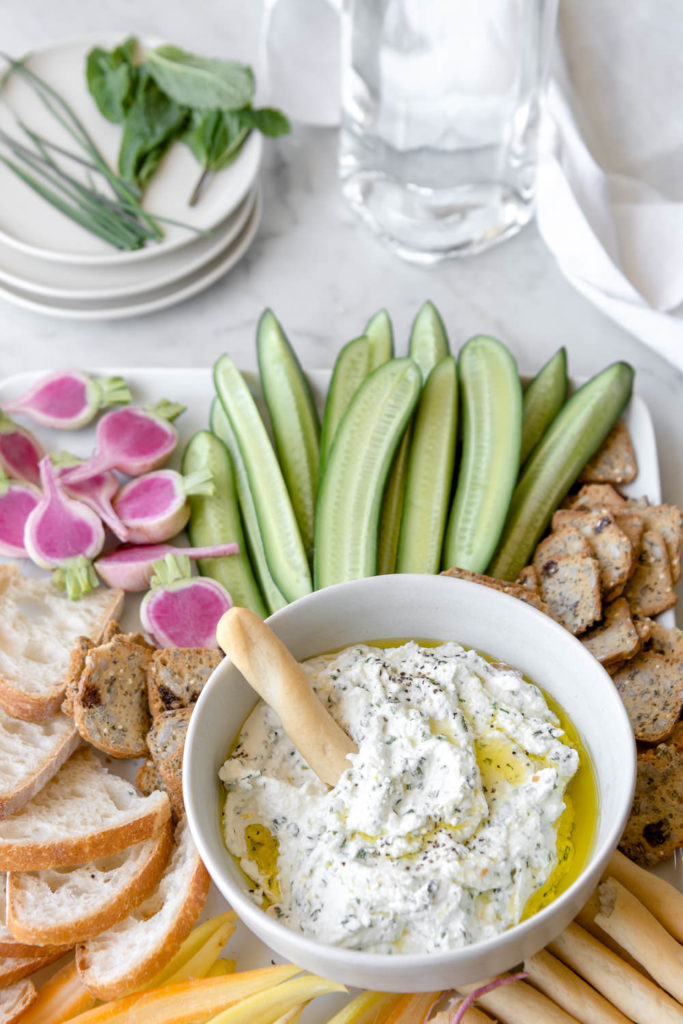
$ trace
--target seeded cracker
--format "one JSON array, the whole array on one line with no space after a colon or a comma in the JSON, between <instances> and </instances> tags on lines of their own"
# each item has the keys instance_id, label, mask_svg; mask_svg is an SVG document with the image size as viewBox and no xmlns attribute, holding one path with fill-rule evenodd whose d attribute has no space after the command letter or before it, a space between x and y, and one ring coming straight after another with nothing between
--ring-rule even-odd
<instances>
[{"instance_id":1,"label":"seeded cracker","mask_svg":"<svg viewBox=\"0 0 683 1024\"><path fill-rule=\"evenodd\" d=\"M622 596L605 606L603 619L600 623L581 637L582 642L594 656L598 660L606 667L629 658L637 653L641 645L641 639L632 618L628 602Z\"/></svg>"},{"instance_id":2,"label":"seeded cracker","mask_svg":"<svg viewBox=\"0 0 683 1024\"><path fill-rule=\"evenodd\" d=\"M536 571L533 565L528 565L521 570L516 583L540 597L538 578Z\"/></svg>"},{"instance_id":3,"label":"seeded cracker","mask_svg":"<svg viewBox=\"0 0 683 1024\"><path fill-rule=\"evenodd\" d=\"M673 590L669 559L662 535L657 531L650 529L644 531L641 550L635 570L625 587L624 594L629 602L633 614L641 616L655 616L676 604L676 595Z\"/></svg>"},{"instance_id":4,"label":"seeded cracker","mask_svg":"<svg viewBox=\"0 0 683 1024\"><path fill-rule=\"evenodd\" d=\"M567 500L567 504L561 507L581 508L590 510L599 507L618 508L627 507L626 499L610 484L585 484L576 495L571 495Z\"/></svg>"},{"instance_id":5,"label":"seeded cracker","mask_svg":"<svg viewBox=\"0 0 683 1024\"><path fill-rule=\"evenodd\" d=\"M614 683L625 705L636 739L644 742L655 743L668 738L672 733L683 707L683 687L677 665L664 655L651 651L637 654L613 676Z\"/></svg>"},{"instance_id":6,"label":"seeded cracker","mask_svg":"<svg viewBox=\"0 0 683 1024\"><path fill-rule=\"evenodd\" d=\"M570 524L552 532L539 543L533 557L533 565L538 576L544 563L560 555L583 555L588 556L592 554L590 546L579 530Z\"/></svg>"},{"instance_id":7,"label":"seeded cracker","mask_svg":"<svg viewBox=\"0 0 683 1024\"><path fill-rule=\"evenodd\" d=\"M670 564L672 579L675 584L679 580L681 573L681 545L683 541L683 512L677 507L670 505L659 505L655 506L649 506L641 511L647 529L658 531L663 538Z\"/></svg>"},{"instance_id":8,"label":"seeded cracker","mask_svg":"<svg viewBox=\"0 0 683 1024\"><path fill-rule=\"evenodd\" d=\"M610 510L604 508L599 511L577 510L560 510L553 516L553 530L572 528L579 531L586 540L599 564L601 592L608 600L620 594L633 569L633 550L630 540L618 526Z\"/></svg>"},{"instance_id":9,"label":"seeded cracker","mask_svg":"<svg viewBox=\"0 0 683 1024\"><path fill-rule=\"evenodd\" d=\"M645 867L655 866L671 857L677 847L683 843L683 755L674 744L663 743L638 755L636 790L630 817L620 844L621 851L637 863Z\"/></svg>"},{"instance_id":10,"label":"seeded cracker","mask_svg":"<svg viewBox=\"0 0 683 1024\"><path fill-rule=\"evenodd\" d=\"M194 706L203 687L210 675L223 658L221 651L202 648L172 648L155 651L148 666L147 683L150 710L153 716L169 710Z\"/></svg>"},{"instance_id":11,"label":"seeded cracker","mask_svg":"<svg viewBox=\"0 0 683 1024\"><path fill-rule=\"evenodd\" d=\"M632 481L637 476L637 464L629 433L623 421L618 420L598 451L585 467L579 476L579 481L583 483L599 483L622 484Z\"/></svg>"},{"instance_id":12,"label":"seeded cracker","mask_svg":"<svg viewBox=\"0 0 683 1024\"><path fill-rule=\"evenodd\" d=\"M538 572L542 597L548 607L550 615L575 635L582 633L601 617L601 601L599 583L599 573L597 561L591 556L582 554L575 555L559 555L542 563Z\"/></svg>"},{"instance_id":13,"label":"seeded cracker","mask_svg":"<svg viewBox=\"0 0 683 1024\"><path fill-rule=\"evenodd\" d=\"M192 708L179 708L174 710L166 711L154 717L147 738L147 743L154 763L164 783L163 787L169 795L174 814L181 814L183 808L182 785L182 770L184 747L189 722L192 712Z\"/></svg>"},{"instance_id":14,"label":"seeded cracker","mask_svg":"<svg viewBox=\"0 0 683 1024\"><path fill-rule=\"evenodd\" d=\"M532 605L539 610L548 613L548 609L545 603L533 590L522 584L500 580L492 577L456 567L452 567L442 572L441 575L453 577L480 584L518 598Z\"/></svg>"}]
</instances>

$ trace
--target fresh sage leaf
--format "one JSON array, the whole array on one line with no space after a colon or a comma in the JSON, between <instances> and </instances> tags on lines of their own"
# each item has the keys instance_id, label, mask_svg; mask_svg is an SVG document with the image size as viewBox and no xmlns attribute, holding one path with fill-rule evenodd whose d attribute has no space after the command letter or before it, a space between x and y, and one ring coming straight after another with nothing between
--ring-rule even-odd
<instances>
[{"instance_id":1,"label":"fresh sage leaf","mask_svg":"<svg viewBox=\"0 0 683 1024\"><path fill-rule=\"evenodd\" d=\"M189 116L187 108L177 104L160 89L153 78L147 74L143 64L133 103L126 116L119 154L119 171L123 178L142 186L146 184L158 166L169 145L182 131Z\"/></svg>"},{"instance_id":2,"label":"fresh sage leaf","mask_svg":"<svg viewBox=\"0 0 683 1024\"><path fill-rule=\"evenodd\" d=\"M251 101L254 90L254 78L250 68L236 62L195 56L171 45L163 45L150 52L147 58L148 69L159 87L176 103L196 109L217 109L232 110L248 106Z\"/></svg>"},{"instance_id":3,"label":"fresh sage leaf","mask_svg":"<svg viewBox=\"0 0 683 1024\"><path fill-rule=\"evenodd\" d=\"M114 123L122 123L132 103L138 78L138 72L134 61L136 41L131 35L121 45L110 51L97 47L88 52L86 64L86 77L88 88L103 116Z\"/></svg>"},{"instance_id":4,"label":"fresh sage leaf","mask_svg":"<svg viewBox=\"0 0 683 1024\"><path fill-rule=\"evenodd\" d=\"M182 141L186 143L201 166L213 171L234 159L251 129L242 123L235 113L218 110L205 111L195 110L191 114L190 121L183 134Z\"/></svg>"},{"instance_id":5,"label":"fresh sage leaf","mask_svg":"<svg viewBox=\"0 0 683 1024\"><path fill-rule=\"evenodd\" d=\"M256 109L247 107L234 112L243 124L255 128L265 135L271 137L281 136L288 133L291 129L290 122L282 112L273 108L264 108Z\"/></svg>"}]
</instances>

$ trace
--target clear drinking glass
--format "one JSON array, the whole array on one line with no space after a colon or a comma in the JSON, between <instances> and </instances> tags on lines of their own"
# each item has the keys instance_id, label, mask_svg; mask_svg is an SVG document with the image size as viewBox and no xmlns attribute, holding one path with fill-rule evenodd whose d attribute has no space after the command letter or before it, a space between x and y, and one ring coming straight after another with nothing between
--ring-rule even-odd
<instances>
[{"instance_id":1,"label":"clear drinking glass","mask_svg":"<svg viewBox=\"0 0 683 1024\"><path fill-rule=\"evenodd\" d=\"M344 0L342 18L342 116L340 134L339 171L344 195L365 221L403 256L424 263L481 250L517 232L533 215L541 99L557 12L557 0Z\"/></svg>"}]
</instances>

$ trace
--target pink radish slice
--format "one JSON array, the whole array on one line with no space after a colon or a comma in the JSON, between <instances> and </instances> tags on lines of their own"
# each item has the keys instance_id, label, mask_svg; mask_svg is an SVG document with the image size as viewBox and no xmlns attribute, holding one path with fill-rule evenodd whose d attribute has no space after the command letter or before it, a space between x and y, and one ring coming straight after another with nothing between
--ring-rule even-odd
<instances>
[{"instance_id":1,"label":"pink radish slice","mask_svg":"<svg viewBox=\"0 0 683 1024\"><path fill-rule=\"evenodd\" d=\"M112 470L100 473L83 481L65 482L64 477L70 467L81 464L83 460L64 452L51 456L60 486L67 495L82 502L92 509L120 540L129 541L128 530L116 514L112 504L112 499L119 488L119 479Z\"/></svg>"},{"instance_id":2,"label":"pink radish slice","mask_svg":"<svg viewBox=\"0 0 683 1024\"><path fill-rule=\"evenodd\" d=\"M189 579L181 579L166 585L154 586L143 599L140 610L140 616L144 628L160 647L196 647L217 648L216 630L219 619L232 605L231 599L223 587L215 581L203 576Z\"/></svg>"},{"instance_id":3,"label":"pink radish slice","mask_svg":"<svg viewBox=\"0 0 683 1024\"><path fill-rule=\"evenodd\" d=\"M180 548L167 544L122 546L99 558L94 564L95 569L103 582L108 586L130 592L144 591L148 588L154 571L153 562L163 558L167 554L181 555L193 559L223 557L238 553L240 547L234 543L202 548Z\"/></svg>"},{"instance_id":4,"label":"pink radish slice","mask_svg":"<svg viewBox=\"0 0 683 1024\"><path fill-rule=\"evenodd\" d=\"M42 378L22 396L12 401L3 403L3 409L7 412L26 414L41 424L59 429L78 429L91 421L101 407L113 404L124 404L130 401L130 393L122 377L94 378L82 371L61 371L52 373Z\"/></svg>"},{"instance_id":5,"label":"pink radish slice","mask_svg":"<svg viewBox=\"0 0 683 1024\"><path fill-rule=\"evenodd\" d=\"M190 515L189 495L210 494L214 491L210 472L201 469L184 477L174 470L160 470L132 480L123 487L114 500L113 504L115 512L128 530L129 539L136 543L162 542L178 534L186 524Z\"/></svg>"},{"instance_id":6,"label":"pink radish slice","mask_svg":"<svg viewBox=\"0 0 683 1024\"><path fill-rule=\"evenodd\" d=\"M98 422L96 431L97 449L91 458L79 466L71 468L64 474L64 479L70 484L87 479L101 472L114 469L131 476L138 476L163 465L175 448L178 440L178 432L169 421L177 417L183 410L182 406L163 400L155 406L147 409L132 406L114 410L104 415Z\"/></svg>"},{"instance_id":7,"label":"pink radish slice","mask_svg":"<svg viewBox=\"0 0 683 1024\"><path fill-rule=\"evenodd\" d=\"M84 566L101 551L104 541L104 531L100 518L88 507L81 502L67 497L58 489L54 468L50 459L48 455L40 461L40 472L44 495L27 518L24 539L24 543L30 559L43 568L50 569L60 568L65 571L61 574L69 596L81 596L85 583ZM91 586L94 577L96 586L98 582L94 571L88 574ZM77 570L73 580L69 572L72 567Z\"/></svg>"},{"instance_id":8,"label":"pink radish slice","mask_svg":"<svg viewBox=\"0 0 683 1024\"><path fill-rule=\"evenodd\" d=\"M39 462L44 454L44 450L32 433L17 425L8 417L0 412L0 467L6 474L14 479L26 481L37 486L40 481Z\"/></svg>"},{"instance_id":9,"label":"pink radish slice","mask_svg":"<svg viewBox=\"0 0 683 1024\"><path fill-rule=\"evenodd\" d=\"M25 525L29 515L41 500L41 494L39 489L30 484L19 481L11 481L7 479L0 482L0 554L10 557L29 557L24 544Z\"/></svg>"}]
</instances>

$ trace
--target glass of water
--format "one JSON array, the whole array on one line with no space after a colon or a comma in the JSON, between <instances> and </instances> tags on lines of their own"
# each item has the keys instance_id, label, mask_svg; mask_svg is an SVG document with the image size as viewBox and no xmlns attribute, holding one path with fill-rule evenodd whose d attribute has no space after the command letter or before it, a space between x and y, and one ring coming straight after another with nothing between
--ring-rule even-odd
<instances>
[{"instance_id":1,"label":"glass of water","mask_svg":"<svg viewBox=\"0 0 683 1024\"><path fill-rule=\"evenodd\" d=\"M344 195L366 222L402 256L428 265L444 258L478 252L516 233L533 215L541 102L557 11L557 0L344 0L342 18L342 116L340 133L339 172Z\"/></svg>"}]
</instances>

